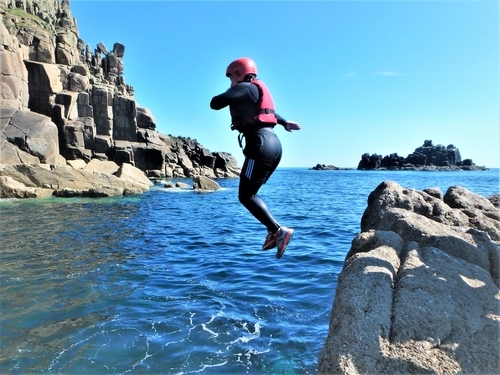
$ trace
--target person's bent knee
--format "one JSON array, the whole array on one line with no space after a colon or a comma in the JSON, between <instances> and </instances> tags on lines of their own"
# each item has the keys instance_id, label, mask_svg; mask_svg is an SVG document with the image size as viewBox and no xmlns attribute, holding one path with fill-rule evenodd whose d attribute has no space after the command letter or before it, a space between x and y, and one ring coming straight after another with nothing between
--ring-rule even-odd
<instances>
[{"instance_id":1,"label":"person's bent knee","mask_svg":"<svg viewBox=\"0 0 500 375\"><path fill-rule=\"evenodd\" d=\"M245 206L246 205L251 201L251 196L249 195L243 194L239 194L238 197L240 203Z\"/></svg>"}]
</instances>

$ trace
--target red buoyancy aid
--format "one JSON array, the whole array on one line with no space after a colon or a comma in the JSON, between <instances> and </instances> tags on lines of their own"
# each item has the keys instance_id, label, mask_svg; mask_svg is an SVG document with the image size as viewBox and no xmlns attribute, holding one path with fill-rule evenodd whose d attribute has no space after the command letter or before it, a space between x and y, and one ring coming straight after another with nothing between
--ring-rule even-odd
<instances>
[{"instance_id":1,"label":"red buoyancy aid","mask_svg":"<svg viewBox=\"0 0 500 375\"><path fill-rule=\"evenodd\" d=\"M270 92L267 87L262 81L258 80L253 80L252 83L256 85L259 89L259 93L261 94L259 102L257 104L257 117L256 119L258 123L269 124L277 125L277 120L274 109L274 102Z\"/></svg>"},{"instance_id":2,"label":"red buoyancy aid","mask_svg":"<svg viewBox=\"0 0 500 375\"><path fill-rule=\"evenodd\" d=\"M243 131L247 128L273 126L277 124L277 119L275 113L273 99L270 92L264 83L259 80L254 80L250 82L258 87L260 100L256 104L254 114L248 117L242 117L230 108L232 119L233 127L239 131Z\"/></svg>"}]
</instances>

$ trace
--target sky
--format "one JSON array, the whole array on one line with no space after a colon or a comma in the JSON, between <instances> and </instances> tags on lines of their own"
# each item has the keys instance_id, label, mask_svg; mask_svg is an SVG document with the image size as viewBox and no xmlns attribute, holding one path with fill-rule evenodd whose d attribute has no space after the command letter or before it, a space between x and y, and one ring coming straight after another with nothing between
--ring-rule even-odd
<instances>
[{"instance_id":1,"label":"sky","mask_svg":"<svg viewBox=\"0 0 500 375\"><path fill-rule=\"evenodd\" d=\"M77 20L80 37L94 50L100 41L111 51L115 42L125 45L123 61L125 83L134 87L136 104L151 110L160 133L193 138L213 152L220 151L232 153L241 167L244 158L237 140L237 132L231 131L229 109L211 110L209 105L211 98L229 89L229 80L225 75L227 65L238 57L250 57L257 63L258 75L271 91L277 112L286 119L301 123L302 130L289 133L280 126L275 128L284 149L280 167L314 167L317 163L355 169L364 153L386 155L394 153L406 157L427 140L446 146L451 144L458 148L463 159L472 159L475 164L492 168L500 168L500 121L499 2L495 0L451 1L402 0L396 1L181 1L70 0L71 13Z\"/></svg>"}]
</instances>

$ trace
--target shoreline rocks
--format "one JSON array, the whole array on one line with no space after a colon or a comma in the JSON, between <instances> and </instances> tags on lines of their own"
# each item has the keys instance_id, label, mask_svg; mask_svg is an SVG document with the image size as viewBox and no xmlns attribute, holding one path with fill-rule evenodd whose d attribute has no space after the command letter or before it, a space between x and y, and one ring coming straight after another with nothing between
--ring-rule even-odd
<instances>
[{"instance_id":1,"label":"shoreline rocks","mask_svg":"<svg viewBox=\"0 0 500 375\"><path fill-rule=\"evenodd\" d=\"M319 357L318 370L320 374L355 374L359 373L382 374L390 373L483 374L497 373L499 364L500 313L500 211L498 195L486 199L461 187L450 187L443 196L437 187L421 191L402 187L395 182L384 181L369 195L368 204L361 221L361 233L354 238L341 272L331 313L328 336Z\"/></svg>"},{"instance_id":2,"label":"shoreline rocks","mask_svg":"<svg viewBox=\"0 0 500 375\"><path fill-rule=\"evenodd\" d=\"M38 164L0 164L0 198L43 198L51 196L64 197L106 197L139 194L148 190L154 184L145 176L143 172L129 164L117 165L111 162L96 161L89 163L89 168L76 169L69 166L62 166ZM102 162L102 166L95 165ZM110 164L114 164L113 168Z\"/></svg>"}]
</instances>

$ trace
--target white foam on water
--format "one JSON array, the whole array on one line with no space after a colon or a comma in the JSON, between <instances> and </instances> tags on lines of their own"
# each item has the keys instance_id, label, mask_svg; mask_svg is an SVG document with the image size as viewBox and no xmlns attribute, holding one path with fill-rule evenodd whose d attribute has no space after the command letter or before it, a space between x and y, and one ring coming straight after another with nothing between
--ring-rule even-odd
<instances>
[{"instance_id":1,"label":"white foam on water","mask_svg":"<svg viewBox=\"0 0 500 375\"><path fill-rule=\"evenodd\" d=\"M264 350L266 351L262 351L251 349L249 349L249 350L242 353L239 353L233 354L237 357L236 362L245 363L242 359L242 358L246 358L246 364L250 366L252 365L251 359L253 355L254 356L267 353L270 352L270 349Z\"/></svg>"},{"instance_id":2,"label":"white foam on water","mask_svg":"<svg viewBox=\"0 0 500 375\"><path fill-rule=\"evenodd\" d=\"M224 361L224 362L216 364L206 365L202 365L202 368L199 370L193 372L202 372L207 368L219 367L223 366L228 363L228 361Z\"/></svg>"},{"instance_id":3,"label":"white foam on water","mask_svg":"<svg viewBox=\"0 0 500 375\"><path fill-rule=\"evenodd\" d=\"M238 343L247 343L254 339L260 337L261 325L259 322L255 323L254 328L254 332L251 332L249 328L249 324L245 321L242 326L243 329L248 333L241 337L239 337L229 343L229 345L234 345Z\"/></svg>"},{"instance_id":4,"label":"white foam on water","mask_svg":"<svg viewBox=\"0 0 500 375\"><path fill-rule=\"evenodd\" d=\"M219 336L219 334L213 331L208 328L207 329L207 324L208 325L214 321L217 315L218 317L221 313L221 311L215 316L212 316L210 319L207 323L202 323L201 325L203 330L209 332L214 338Z\"/></svg>"},{"instance_id":5,"label":"white foam on water","mask_svg":"<svg viewBox=\"0 0 500 375\"><path fill-rule=\"evenodd\" d=\"M202 323L201 325L203 330L209 332L214 338L219 336L219 334L207 328L205 323Z\"/></svg>"}]
</instances>

